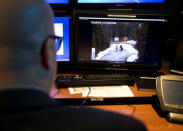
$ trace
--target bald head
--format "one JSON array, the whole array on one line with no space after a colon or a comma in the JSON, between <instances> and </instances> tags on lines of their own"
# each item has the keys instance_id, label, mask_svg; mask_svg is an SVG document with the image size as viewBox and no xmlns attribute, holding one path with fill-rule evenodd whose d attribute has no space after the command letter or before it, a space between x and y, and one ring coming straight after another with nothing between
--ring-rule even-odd
<instances>
[{"instance_id":1,"label":"bald head","mask_svg":"<svg viewBox=\"0 0 183 131\"><path fill-rule=\"evenodd\" d=\"M42 64L42 51L45 43L49 43L45 46L50 49L51 53L54 53L54 48L50 43L52 42L54 46L53 41L49 41L46 39L48 35L54 35L53 24L53 14L51 9L44 0L0 0L0 60L4 62L0 62L0 86L10 84L10 83L15 84L28 84L32 83L41 85L40 82L43 83L43 81L48 81L47 85L51 83L53 75L54 69L46 68ZM23 80L25 76L29 79L31 78L31 80ZM18 78L13 74L17 73L19 76ZM53 54L53 62L55 62L54 56ZM10 81L7 84L6 80ZM23 79L21 81L18 79Z\"/></svg>"},{"instance_id":2,"label":"bald head","mask_svg":"<svg viewBox=\"0 0 183 131\"><path fill-rule=\"evenodd\" d=\"M51 19L53 16L51 10L48 6L44 1L45 0L12 0L1 0L0 3L0 20L1 18L0 25L0 31L1 37L0 41L5 43L0 45L0 49L4 48L8 48L13 46L15 48L20 48L18 47L24 48L28 47L31 48L35 48L33 49L40 47L43 42L43 41L47 35L52 34L53 34L53 26L52 19ZM16 43L17 44L12 44L12 43ZM39 44L40 46L36 45Z\"/></svg>"}]
</instances>

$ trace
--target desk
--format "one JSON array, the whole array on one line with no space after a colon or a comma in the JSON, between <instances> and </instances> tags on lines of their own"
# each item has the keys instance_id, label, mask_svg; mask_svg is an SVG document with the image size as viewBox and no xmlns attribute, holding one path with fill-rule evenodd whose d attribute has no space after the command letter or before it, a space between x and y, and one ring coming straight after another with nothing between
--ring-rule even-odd
<instances>
[{"instance_id":1,"label":"desk","mask_svg":"<svg viewBox=\"0 0 183 131\"><path fill-rule=\"evenodd\" d=\"M133 116L134 117L142 121L146 126L148 130L149 131L183 131L183 125L169 123L165 118L161 118L154 109L151 104L146 104L142 105L132 105L137 108ZM133 112L133 108L129 106L125 105L108 105L106 106L94 106L91 108L97 108L101 109L115 112L129 115Z\"/></svg>"},{"instance_id":2,"label":"desk","mask_svg":"<svg viewBox=\"0 0 183 131\"><path fill-rule=\"evenodd\" d=\"M134 117L142 121L146 126L149 131L183 131L183 125L178 124L174 124L167 121L166 118L160 116L153 106L152 102L148 102L150 103L145 103L126 105L115 105L117 104L111 105L93 105L88 107L95 108L110 111L128 115L134 115L131 117ZM52 89L50 95L54 97L56 99L63 100L68 99L70 100L75 99L79 99L83 96L81 94L77 94L71 95L66 87L58 90L59 89L53 88ZM130 88L132 91L136 99L137 98L151 98L151 97L156 95L156 92L150 92L142 91L138 91L136 84L135 86L131 86ZM136 108L135 111L134 113L134 108Z\"/></svg>"}]
</instances>

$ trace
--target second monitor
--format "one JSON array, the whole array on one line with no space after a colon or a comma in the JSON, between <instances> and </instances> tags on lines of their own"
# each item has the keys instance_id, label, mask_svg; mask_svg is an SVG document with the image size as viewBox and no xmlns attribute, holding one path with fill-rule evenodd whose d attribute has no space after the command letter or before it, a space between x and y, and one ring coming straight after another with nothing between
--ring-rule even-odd
<instances>
[{"instance_id":1,"label":"second monitor","mask_svg":"<svg viewBox=\"0 0 183 131\"><path fill-rule=\"evenodd\" d=\"M57 14L55 18L54 16L54 31L56 36L63 37L63 41L61 42L60 40L56 40L56 60L58 64L58 69L59 71L61 67L64 67L64 65L69 65L73 63L73 52L72 35L72 20L71 16L67 15L67 16L60 14L58 16Z\"/></svg>"}]
</instances>

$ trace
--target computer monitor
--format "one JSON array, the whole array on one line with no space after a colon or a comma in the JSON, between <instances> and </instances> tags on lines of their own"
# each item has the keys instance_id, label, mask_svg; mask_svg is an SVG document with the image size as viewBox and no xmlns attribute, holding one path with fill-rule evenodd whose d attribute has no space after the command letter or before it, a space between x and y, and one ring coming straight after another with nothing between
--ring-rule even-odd
<instances>
[{"instance_id":1,"label":"computer monitor","mask_svg":"<svg viewBox=\"0 0 183 131\"><path fill-rule=\"evenodd\" d=\"M157 8L165 6L165 4L167 0L77 0L77 6L82 8L83 7L90 8L94 7L93 8L121 8L119 9L124 8Z\"/></svg>"},{"instance_id":2,"label":"computer monitor","mask_svg":"<svg viewBox=\"0 0 183 131\"><path fill-rule=\"evenodd\" d=\"M107 69L132 70L150 70L148 69L157 70L160 68L160 60L161 56L160 51L165 36L167 19L161 18L157 19L153 18L123 18L99 17L94 17L78 16L76 32L78 40L77 41L76 48L77 64L81 67L86 67Z\"/></svg>"},{"instance_id":3,"label":"computer monitor","mask_svg":"<svg viewBox=\"0 0 183 131\"><path fill-rule=\"evenodd\" d=\"M61 16L59 15L54 17L54 27L55 35L58 36L63 37L63 41L62 42L58 40L56 42L56 60L58 63L58 68L61 68L59 67L64 65L62 64L68 64L72 63L72 34L71 29L72 31L72 20L70 16L63 16L63 15Z\"/></svg>"},{"instance_id":4,"label":"computer monitor","mask_svg":"<svg viewBox=\"0 0 183 131\"><path fill-rule=\"evenodd\" d=\"M69 4L69 0L46 0L47 3L52 4Z\"/></svg>"}]
</instances>

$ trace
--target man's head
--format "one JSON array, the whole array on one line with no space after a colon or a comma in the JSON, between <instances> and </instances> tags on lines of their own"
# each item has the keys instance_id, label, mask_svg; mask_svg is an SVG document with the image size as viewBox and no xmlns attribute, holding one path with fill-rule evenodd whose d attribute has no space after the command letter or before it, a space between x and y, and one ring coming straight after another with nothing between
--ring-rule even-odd
<instances>
[{"instance_id":1,"label":"man's head","mask_svg":"<svg viewBox=\"0 0 183 131\"><path fill-rule=\"evenodd\" d=\"M55 49L54 40L47 37L50 35L54 35L53 22L53 14L50 7L46 4L44 0L1 0L0 3L0 87L19 85L27 85L40 86L46 88L48 91L52 83L55 76L56 68L56 62L55 58L56 53Z\"/></svg>"}]
</instances>

